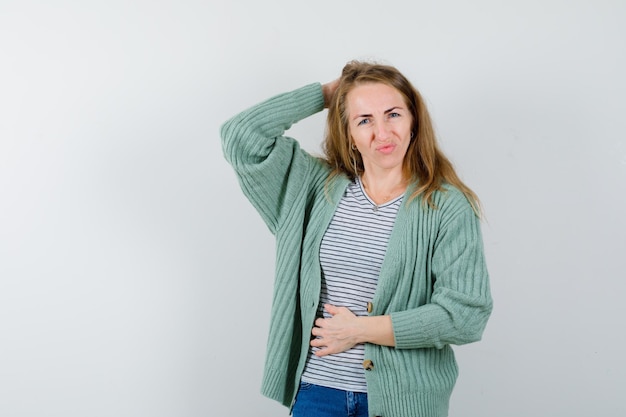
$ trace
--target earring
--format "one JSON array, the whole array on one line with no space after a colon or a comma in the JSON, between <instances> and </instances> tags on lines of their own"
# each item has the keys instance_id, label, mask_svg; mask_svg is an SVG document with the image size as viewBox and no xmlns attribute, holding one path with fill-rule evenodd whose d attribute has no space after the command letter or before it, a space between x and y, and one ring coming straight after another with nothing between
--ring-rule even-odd
<instances>
[{"instance_id":1,"label":"earring","mask_svg":"<svg viewBox=\"0 0 626 417\"><path fill-rule=\"evenodd\" d=\"M413 130L410 135L410 139L413 139L414 135L414 134Z\"/></svg>"},{"instance_id":2,"label":"earring","mask_svg":"<svg viewBox=\"0 0 626 417\"><path fill-rule=\"evenodd\" d=\"M351 149L354 150L356 150L357 149L354 143L351 144Z\"/></svg>"}]
</instances>

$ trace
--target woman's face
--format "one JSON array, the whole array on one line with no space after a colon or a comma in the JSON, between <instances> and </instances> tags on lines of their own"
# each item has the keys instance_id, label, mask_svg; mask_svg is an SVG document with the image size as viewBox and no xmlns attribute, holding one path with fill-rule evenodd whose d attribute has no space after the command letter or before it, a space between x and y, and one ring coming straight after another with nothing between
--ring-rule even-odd
<instances>
[{"instance_id":1,"label":"woman's face","mask_svg":"<svg viewBox=\"0 0 626 417\"><path fill-rule=\"evenodd\" d=\"M356 86L346 96L348 114L349 132L354 143L362 157L365 171L374 175L395 170L401 170L404 158L411 140L412 117L400 92L393 87L380 83L369 83Z\"/></svg>"}]
</instances>

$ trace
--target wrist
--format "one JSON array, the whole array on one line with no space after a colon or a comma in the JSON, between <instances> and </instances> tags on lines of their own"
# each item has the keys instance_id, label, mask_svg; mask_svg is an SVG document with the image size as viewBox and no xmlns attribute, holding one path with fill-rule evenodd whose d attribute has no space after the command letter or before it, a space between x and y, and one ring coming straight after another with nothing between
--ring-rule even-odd
<instances>
[{"instance_id":1,"label":"wrist","mask_svg":"<svg viewBox=\"0 0 626 417\"><path fill-rule=\"evenodd\" d=\"M386 346L395 346L395 340L391 318L389 315L383 315L381 316L365 316L359 317L358 326L358 331L356 337L359 343L369 343Z\"/></svg>"}]
</instances>

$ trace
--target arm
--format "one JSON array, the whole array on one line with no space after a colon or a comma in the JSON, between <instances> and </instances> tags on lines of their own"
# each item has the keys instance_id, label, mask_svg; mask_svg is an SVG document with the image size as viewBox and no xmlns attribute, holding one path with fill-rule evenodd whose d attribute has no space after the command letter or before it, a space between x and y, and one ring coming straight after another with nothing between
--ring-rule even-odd
<instances>
[{"instance_id":1,"label":"arm","mask_svg":"<svg viewBox=\"0 0 626 417\"><path fill-rule=\"evenodd\" d=\"M434 280L432 297L428 303L416 308L391 313L397 349L429 348L441 348L448 344L460 345L480 340L492 309L489 279L485 261L479 220L464 197L454 198L454 192L450 190L444 202L436 204L443 213L433 249L430 276Z\"/></svg>"},{"instance_id":2,"label":"arm","mask_svg":"<svg viewBox=\"0 0 626 417\"><path fill-rule=\"evenodd\" d=\"M315 321L315 326L312 330L312 334L317 337L310 342L311 346L323 348L314 353L319 356L343 352L361 343L370 343L387 346L395 346L392 323L390 315L374 316L356 316L347 307L338 307L327 304L323 307L332 317L327 319L319 318Z\"/></svg>"},{"instance_id":3,"label":"arm","mask_svg":"<svg viewBox=\"0 0 626 417\"><path fill-rule=\"evenodd\" d=\"M322 85L322 90L324 98L324 108L328 108L336 90L339 84L339 79L337 79L333 81Z\"/></svg>"},{"instance_id":4,"label":"arm","mask_svg":"<svg viewBox=\"0 0 626 417\"><path fill-rule=\"evenodd\" d=\"M323 109L325 98L320 84L312 84L300 89L273 97L237 115L225 123L221 129L223 151L226 159L234 168L243 192L259 212L272 232L276 231L282 213L289 211L291 203L304 187L313 158L300 149L296 141L284 136L284 132L293 124Z\"/></svg>"},{"instance_id":5,"label":"arm","mask_svg":"<svg viewBox=\"0 0 626 417\"><path fill-rule=\"evenodd\" d=\"M393 312L388 315L357 317L346 308L326 307L332 318L316 320L312 334L320 338L311 342L311 346L324 347L317 354L322 355L344 351L359 343L370 343L404 349L442 347L447 344L464 344L479 340L491 311L492 305L487 272L483 254L479 221L463 197L458 199L450 198L446 208L446 202L437 203L442 211L442 220L433 249L430 274L426 278L434 280L433 293L429 302L421 306Z\"/></svg>"}]
</instances>

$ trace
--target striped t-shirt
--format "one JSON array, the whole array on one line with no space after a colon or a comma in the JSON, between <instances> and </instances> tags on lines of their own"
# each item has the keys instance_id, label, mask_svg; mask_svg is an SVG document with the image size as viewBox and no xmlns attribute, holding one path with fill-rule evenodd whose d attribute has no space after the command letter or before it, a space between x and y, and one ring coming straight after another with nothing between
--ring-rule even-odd
<instances>
[{"instance_id":1,"label":"striped t-shirt","mask_svg":"<svg viewBox=\"0 0 626 417\"><path fill-rule=\"evenodd\" d=\"M394 222L403 197L399 197L382 205L375 205L364 192L362 182L358 179L349 185L341 200L321 243L320 252L320 262L323 275L318 317L331 317L322 308L327 303L341 307L346 307L358 316L367 316L367 304L374 296L380 271ZM313 354L319 348L311 347L302 378L304 382L355 392L367 392L364 370L362 364L364 356L364 345L360 344L342 353L318 357Z\"/></svg>"}]
</instances>

